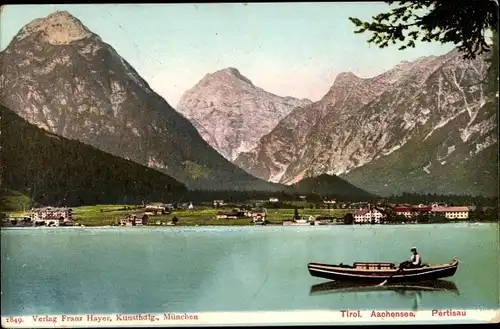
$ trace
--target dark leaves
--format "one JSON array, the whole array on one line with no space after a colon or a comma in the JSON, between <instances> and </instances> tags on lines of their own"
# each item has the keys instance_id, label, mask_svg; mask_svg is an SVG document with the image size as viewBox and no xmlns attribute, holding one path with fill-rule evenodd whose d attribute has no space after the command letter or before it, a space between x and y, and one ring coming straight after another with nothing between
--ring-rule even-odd
<instances>
[{"instance_id":1,"label":"dark leaves","mask_svg":"<svg viewBox=\"0 0 500 329\"><path fill-rule=\"evenodd\" d=\"M491 49L486 41L484 31L489 30L497 31L498 17L498 7L491 1L464 0L454 1L420 0L422 1L398 1L399 6L387 12L375 15L372 22L364 22L357 18L348 18L352 23L359 28L355 33L371 32L372 36L367 42L377 45L381 48L386 48L389 44L404 43L398 48L402 50L410 47L415 47L415 42L420 36L420 41L427 42L438 41L442 43L453 43L463 52L465 58L473 58ZM384 1L391 6L396 1ZM418 13L424 11L426 15Z\"/></svg>"}]
</instances>

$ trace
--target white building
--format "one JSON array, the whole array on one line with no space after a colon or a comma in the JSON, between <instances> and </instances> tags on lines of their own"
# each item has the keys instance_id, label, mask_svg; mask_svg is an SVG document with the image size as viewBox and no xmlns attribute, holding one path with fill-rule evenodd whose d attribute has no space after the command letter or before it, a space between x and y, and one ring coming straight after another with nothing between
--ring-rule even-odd
<instances>
[{"instance_id":1,"label":"white building","mask_svg":"<svg viewBox=\"0 0 500 329\"><path fill-rule=\"evenodd\" d=\"M251 209L253 210L246 211L244 212L244 216L252 218L254 221L261 220L265 220L267 216L267 210L265 209Z\"/></svg>"},{"instance_id":2,"label":"white building","mask_svg":"<svg viewBox=\"0 0 500 329\"><path fill-rule=\"evenodd\" d=\"M40 208L35 208L31 209L30 220L36 224L40 224L58 226L67 223L73 223L73 212L71 208L65 207L44 207Z\"/></svg>"},{"instance_id":3,"label":"white building","mask_svg":"<svg viewBox=\"0 0 500 329\"><path fill-rule=\"evenodd\" d=\"M465 206L446 207L438 206L433 206L431 210L432 213L442 215L446 218L449 219L461 219L461 220L470 218L469 217L469 208Z\"/></svg>"},{"instance_id":4,"label":"white building","mask_svg":"<svg viewBox=\"0 0 500 329\"><path fill-rule=\"evenodd\" d=\"M142 218L138 217L135 215L128 215L120 219L120 225L123 226L142 226Z\"/></svg>"},{"instance_id":5,"label":"white building","mask_svg":"<svg viewBox=\"0 0 500 329\"><path fill-rule=\"evenodd\" d=\"M216 218L219 219L237 219L242 215L237 211L233 211L229 212L219 212L216 214Z\"/></svg>"},{"instance_id":6,"label":"white building","mask_svg":"<svg viewBox=\"0 0 500 329\"><path fill-rule=\"evenodd\" d=\"M368 209L363 209L355 212L353 218L354 216L354 222L357 223L371 223L372 221L379 224L384 216L382 213L375 209L370 210Z\"/></svg>"},{"instance_id":7,"label":"white building","mask_svg":"<svg viewBox=\"0 0 500 329\"><path fill-rule=\"evenodd\" d=\"M167 206L162 203L154 203L146 205L145 209L145 213L148 215L152 215L160 213L161 214L165 214L167 211Z\"/></svg>"},{"instance_id":8,"label":"white building","mask_svg":"<svg viewBox=\"0 0 500 329\"><path fill-rule=\"evenodd\" d=\"M227 204L223 201L225 200L213 200L213 203L214 207L222 207L226 205Z\"/></svg>"}]
</instances>

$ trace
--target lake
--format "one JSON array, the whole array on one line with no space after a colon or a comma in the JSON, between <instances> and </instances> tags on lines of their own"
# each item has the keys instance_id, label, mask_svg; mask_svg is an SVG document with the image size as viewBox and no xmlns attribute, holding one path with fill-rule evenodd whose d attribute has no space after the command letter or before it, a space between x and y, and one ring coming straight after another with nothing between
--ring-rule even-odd
<instances>
[{"instance_id":1,"label":"lake","mask_svg":"<svg viewBox=\"0 0 500 329\"><path fill-rule=\"evenodd\" d=\"M285 227L279 226L209 227L50 228L1 229L1 299L3 316L13 315L102 313L244 311L335 310L348 308L392 310L403 309L499 309L499 276L498 223L473 224L459 223L428 225L394 225ZM397 292L393 291L344 292L324 291L320 294L310 294L312 286L326 281L309 276L307 262L346 263L375 260L397 262L408 259L411 246L416 246L426 263L449 263L454 255L461 261L456 276L445 279L455 284L457 290L441 291Z\"/></svg>"}]
</instances>

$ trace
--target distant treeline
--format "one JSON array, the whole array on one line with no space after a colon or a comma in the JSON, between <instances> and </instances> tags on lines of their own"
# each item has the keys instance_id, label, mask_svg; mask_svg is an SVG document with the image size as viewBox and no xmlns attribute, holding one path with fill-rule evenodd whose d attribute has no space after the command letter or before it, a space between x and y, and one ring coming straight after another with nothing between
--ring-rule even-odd
<instances>
[{"instance_id":1,"label":"distant treeline","mask_svg":"<svg viewBox=\"0 0 500 329\"><path fill-rule=\"evenodd\" d=\"M134 205L153 202L174 203L213 204L214 200L222 200L229 207L251 203L255 204L260 201L260 206L267 208L306 208L310 209L317 208L351 208L354 204L363 202L389 204L429 204L435 202L441 202L450 205L479 206L486 209L498 206L498 198L492 197L486 197L451 195L442 195L430 194L424 195L407 193L399 196L393 196L385 198L377 198L367 199L332 195L328 196L321 196L314 194L293 194L282 192L270 192L250 191L246 192L236 191L170 191L166 190L162 193L161 188L151 186L150 193L144 193L143 190L130 196L125 190L115 189L116 193L97 194L92 190L73 191L66 193L62 190L57 190L60 194L52 194L51 198L38 198L34 200L27 197L15 196L11 193L8 199L0 197L0 201L11 203L8 210L21 210L21 203L24 209L39 204L59 206L65 205L70 206L88 205L109 203ZM322 202L326 200L336 200L335 204ZM109 187L101 186L103 191L109 191ZM269 198L277 198L276 202L270 202Z\"/></svg>"},{"instance_id":2,"label":"distant treeline","mask_svg":"<svg viewBox=\"0 0 500 329\"><path fill-rule=\"evenodd\" d=\"M449 206L459 206L457 205L471 206L471 205L475 206L479 205L489 207L493 207L498 206L498 196L493 197L479 196L457 195L422 194L404 193L400 195L395 195L382 199L388 203L399 204L407 203L410 204L427 204L435 202L441 202L445 203Z\"/></svg>"},{"instance_id":3,"label":"distant treeline","mask_svg":"<svg viewBox=\"0 0 500 329\"><path fill-rule=\"evenodd\" d=\"M479 205L487 207L493 207L498 205L498 197L491 197L455 195L421 194L404 193L401 195L384 198L378 197L367 198L332 194L328 196L313 194L301 194L281 192L242 191L207 191L200 190L196 191L187 191L178 196L175 202L193 202L197 203L208 202L212 202L215 200L222 200L227 203L233 204L246 202L250 200L258 200L269 201L270 198L278 198L277 208L279 204L287 205L291 202L304 201L312 204L321 203L325 200L335 200L336 204L362 202L374 202L397 204L429 204L435 202L442 202L451 205Z\"/></svg>"},{"instance_id":4,"label":"distant treeline","mask_svg":"<svg viewBox=\"0 0 500 329\"><path fill-rule=\"evenodd\" d=\"M498 205L496 206L491 206L487 208L483 208L480 204L472 211L470 211L469 215L469 219L473 220L482 221L487 221L494 220L498 221L500 218Z\"/></svg>"},{"instance_id":5,"label":"distant treeline","mask_svg":"<svg viewBox=\"0 0 500 329\"><path fill-rule=\"evenodd\" d=\"M256 191L225 191L191 190L180 196L180 202L210 202L214 200L223 200L228 203L240 203L252 200L260 200L267 201L271 198L277 198L279 202L292 202L301 201L301 196L305 196L305 201L310 202L321 202L326 199L333 199L341 202L374 201L378 200L375 198L368 200L362 197L349 196L333 195L328 197L315 194L305 194L291 193L283 191L278 192Z\"/></svg>"}]
</instances>

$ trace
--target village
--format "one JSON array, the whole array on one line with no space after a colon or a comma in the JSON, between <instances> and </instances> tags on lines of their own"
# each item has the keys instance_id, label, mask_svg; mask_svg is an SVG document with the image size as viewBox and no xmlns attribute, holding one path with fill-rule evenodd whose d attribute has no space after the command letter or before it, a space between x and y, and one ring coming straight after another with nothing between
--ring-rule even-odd
<instances>
[{"instance_id":1,"label":"village","mask_svg":"<svg viewBox=\"0 0 500 329\"><path fill-rule=\"evenodd\" d=\"M214 200L210 203L167 203L157 202L134 206L93 206L93 213L80 211L80 207L55 207L47 206L33 208L28 212L15 216L9 216L2 221L2 226L19 227L41 227L94 226L123 226L130 227L134 226L219 225L269 225L306 226L352 224L402 224L448 222L465 221L471 220L471 213L475 207L471 206L450 206L445 203L420 204L416 205L404 204L387 204L364 202L355 202L349 203L332 200L323 200L318 204L305 206L304 200L295 204L280 202L278 198L274 197L267 200L256 200L243 204L230 204L222 200Z\"/></svg>"}]
</instances>

